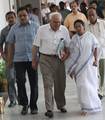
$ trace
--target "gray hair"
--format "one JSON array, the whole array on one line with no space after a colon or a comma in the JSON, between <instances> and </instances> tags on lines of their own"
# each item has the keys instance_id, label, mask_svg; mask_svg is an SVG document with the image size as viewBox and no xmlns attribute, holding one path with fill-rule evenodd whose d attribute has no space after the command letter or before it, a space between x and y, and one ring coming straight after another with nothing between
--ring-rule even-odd
<instances>
[{"instance_id":1,"label":"gray hair","mask_svg":"<svg viewBox=\"0 0 105 120\"><path fill-rule=\"evenodd\" d=\"M52 12L49 16L49 20L51 20L53 16L58 16L61 21L62 21L62 17L60 13L58 12Z\"/></svg>"}]
</instances>

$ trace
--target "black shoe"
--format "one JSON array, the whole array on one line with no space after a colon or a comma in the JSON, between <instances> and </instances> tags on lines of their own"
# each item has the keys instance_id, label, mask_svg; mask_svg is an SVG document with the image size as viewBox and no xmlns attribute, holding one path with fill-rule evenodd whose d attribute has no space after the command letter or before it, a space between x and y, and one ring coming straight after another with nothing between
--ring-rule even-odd
<instances>
[{"instance_id":1,"label":"black shoe","mask_svg":"<svg viewBox=\"0 0 105 120\"><path fill-rule=\"evenodd\" d=\"M63 113L66 113L68 111L64 108L60 108L59 110Z\"/></svg>"},{"instance_id":2,"label":"black shoe","mask_svg":"<svg viewBox=\"0 0 105 120\"><path fill-rule=\"evenodd\" d=\"M21 113L22 115L26 115L28 112L28 106L23 106Z\"/></svg>"},{"instance_id":3,"label":"black shoe","mask_svg":"<svg viewBox=\"0 0 105 120\"><path fill-rule=\"evenodd\" d=\"M10 105L9 103L8 107L12 107L16 106L16 102L10 102Z\"/></svg>"},{"instance_id":4,"label":"black shoe","mask_svg":"<svg viewBox=\"0 0 105 120\"><path fill-rule=\"evenodd\" d=\"M31 114L38 114L38 110L36 109L31 109Z\"/></svg>"},{"instance_id":5,"label":"black shoe","mask_svg":"<svg viewBox=\"0 0 105 120\"><path fill-rule=\"evenodd\" d=\"M45 116L50 117L48 118L52 118L54 116L52 111L48 110L45 114Z\"/></svg>"},{"instance_id":6,"label":"black shoe","mask_svg":"<svg viewBox=\"0 0 105 120\"><path fill-rule=\"evenodd\" d=\"M99 94L98 95L101 101L103 98L103 96Z\"/></svg>"}]
</instances>

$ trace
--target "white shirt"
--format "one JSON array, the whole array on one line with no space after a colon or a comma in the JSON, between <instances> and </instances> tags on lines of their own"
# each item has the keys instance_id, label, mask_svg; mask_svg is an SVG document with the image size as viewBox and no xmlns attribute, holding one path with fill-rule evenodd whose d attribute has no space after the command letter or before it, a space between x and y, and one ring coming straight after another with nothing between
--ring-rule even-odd
<instances>
[{"instance_id":1,"label":"white shirt","mask_svg":"<svg viewBox=\"0 0 105 120\"><path fill-rule=\"evenodd\" d=\"M41 10L41 13L42 17L46 17L47 14L51 12L50 11L49 8L45 8Z\"/></svg>"},{"instance_id":2,"label":"white shirt","mask_svg":"<svg viewBox=\"0 0 105 120\"><path fill-rule=\"evenodd\" d=\"M65 47L69 47L70 40L69 33L66 27L62 25L60 26L59 30L56 31L56 32L51 29L50 24L48 24L40 26L35 39L33 45L37 46L38 48L39 46L39 52L44 54L51 55L56 55L57 53L57 48L59 43L62 38L64 39Z\"/></svg>"},{"instance_id":3,"label":"white shirt","mask_svg":"<svg viewBox=\"0 0 105 120\"><path fill-rule=\"evenodd\" d=\"M91 24L90 21L86 27L87 30L93 33L99 42L101 51L101 56L99 57L105 59L105 21L103 20L97 19L97 22L95 24Z\"/></svg>"}]
</instances>

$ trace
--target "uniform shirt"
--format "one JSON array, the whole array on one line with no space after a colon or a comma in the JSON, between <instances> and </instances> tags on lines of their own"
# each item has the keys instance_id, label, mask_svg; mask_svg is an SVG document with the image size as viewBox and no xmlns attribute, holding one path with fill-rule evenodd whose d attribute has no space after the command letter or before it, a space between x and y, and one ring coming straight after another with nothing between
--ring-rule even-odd
<instances>
[{"instance_id":1,"label":"uniform shirt","mask_svg":"<svg viewBox=\"0 0 105 120\"><path fill-rule=\"evenodd\" d=\"M31 13L27 16L29 16L29 19L39 25L40 25L40 22L38 16Z\"/></svg>"},{"instance_id":2,"label":"uniform shirt","mask_svg":"<svg viewBox=\"0 0 105 120\"><path fill-rule=\"evenodd\" d=\"M3 52L3 46L5 43L5 48L4 52L6 53L7 49L6 51L6 38L11 28L9 25L7 26L3 29L2 30L0 36L0 48Z\"/></svg>"},{"instance_id":3,"label":"uniform shirt","mask_svg":"<svg viewBox=\"0 0 105 120\"><path fill-rule=\"evenodd\" d=\"M60 10L61 16L62 14L63 24L64 22L64 21L67 15L70 14L70 10L66 9L62 9L64 10Z\"/></svg>"},{"instance_id":4,"label":"uniform shirt","mask_svg":"<svg viewBox=\"0 0 105 120\"><path fill-rule=\"evenodd\" d=\"M85 21L83 22L87 22L87 20L84 14L78 11L77 14L74 14L73 12L68 15L65 19L64 24L68 29L70 31L75 31L74 26L74 22L79 19Z\"/></svg>"},{"instance_id":5,"label":"uniform shirt","mask_svg":"<svg viewBox=\"0 0 105 120\"><path fill-rule=\"evenodd\" d=\"M14 43L15 43L15 49L14 58L14 62L21 62L28 61L32 61L32 44L35 38L35 36L37 32L37 30L39 26L33 22L31 21L29 21L26 25L22 25L19 23L18 23L12 27L8 35L6 40L9 44Z\"/></svg>"},{"instance_id":6,"label":"uniform shirt","mask_svg":"<svg viewBox=\"0 0 105 120\"><path fill-rule=\"evenodd\" d=\"M88 23L86 26L87 31L89 31L93 33L99 42L101 49L100 47L101 51L101 58L104 58L105 60L105 21L103 20L97 19L97 21L94 25L89 22Z\"/></svg>"},{"instance_id":7,"label":"uniform shirt","mask_svg":"<svg viewBox=\"0 0 105 120\"><path fill-rule=\"evenodd\" d=\"M38 47L39 47L40 54L41 53L49 55L56 55L57 53L56 51L59 43L62 38L63 38L65 42L64 42L66 47L69 47L70 37L69 38L69 33L66 27L61 25L59 29L59 30L56 31L56 32L52 30L50 24L46 24L46 25L41 26L38 31L35 39L33 45L34 45Z\"/></svg>"}]
</instances>

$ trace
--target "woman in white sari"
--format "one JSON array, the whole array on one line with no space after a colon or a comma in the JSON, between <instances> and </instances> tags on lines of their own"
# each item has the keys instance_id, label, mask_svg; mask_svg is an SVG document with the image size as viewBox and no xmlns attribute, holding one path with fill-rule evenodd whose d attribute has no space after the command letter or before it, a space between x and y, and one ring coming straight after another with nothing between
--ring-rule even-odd
<instances>
[{"instance_id":1,"label":"woman in white sari","mask_svg":"<svg viewBox=\"0 0 105 120\"><path fill-rule=\"evenodd\" d=\"M98 96L97 89L98 89L97 64L98 60L97 59L97 52L98 42L94 35L93 34L89 32L85 32L85 26L83 21L79 20L75 21L74 25L77 32L77 34L73 36L72 40L70 44L70 55L66 62L67 67L67 71L70 76L75 79L77 88L78 95L79 101L81 108L81 115L85 115L88 112L98 112L102 110L101 106L101 102Z\"/></svg>"}]
</instances>

